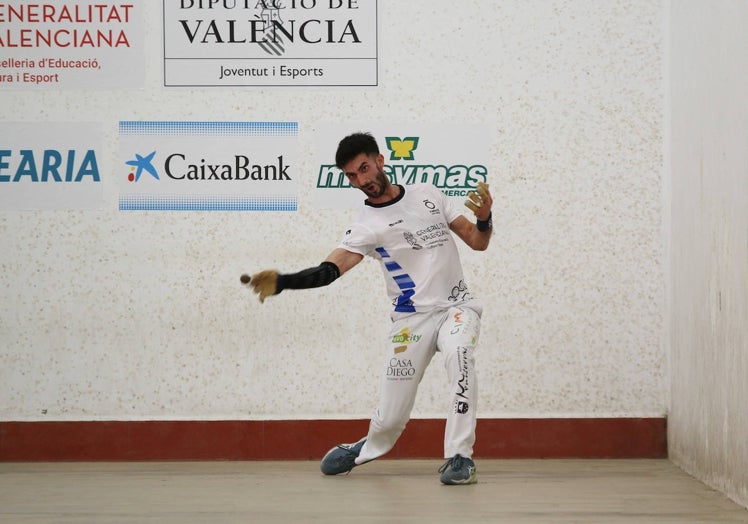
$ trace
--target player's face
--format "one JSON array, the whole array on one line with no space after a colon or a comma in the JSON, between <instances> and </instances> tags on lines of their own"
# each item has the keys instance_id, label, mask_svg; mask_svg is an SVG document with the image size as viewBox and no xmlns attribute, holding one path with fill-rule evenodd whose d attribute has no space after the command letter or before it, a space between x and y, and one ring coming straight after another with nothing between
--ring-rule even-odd
<instances>
[{"instance_id":1,"label":"player's face","mask_svg":"<svg viewBox=\"0 0 748 524\"><path fill-rule=\"evenodd\" d=\"M389 185L389 181L383 170L384 162L384 158L381 154L376 156L369 156L364 153L361 153L344 166L343 170L346 176L352 185L365 193L370 200L379 198L383 196Z\"/></svg>"}]
</instances>

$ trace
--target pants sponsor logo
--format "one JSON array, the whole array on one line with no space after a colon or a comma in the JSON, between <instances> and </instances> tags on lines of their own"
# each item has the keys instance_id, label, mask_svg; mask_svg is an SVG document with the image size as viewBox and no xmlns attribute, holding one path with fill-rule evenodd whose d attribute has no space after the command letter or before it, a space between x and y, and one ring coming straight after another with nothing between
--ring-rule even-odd
<instances>
[{"instance_id":1,"label":"pants sponsor logo","mask_svg":"<svg viewBox=\"0 0 748 524\"><path fill-rule=\"evenodd\" d=\"M414 376L416 371L410 359L401 359L394 357L390 359L387 371L387 378L394 379L409 380Z\"/></svg>"},{"instance_id":2,"label":"pants sponsor logo","mask_svg":"<svg viewBox=\"0 0 748 524\"><path fill-rule=\"evenodd\" d=\"M395 347L394 353L397 354L407 351L408 345L412 342L417 342L421 339L422 335L415 334L411 334L410 328L404 327L399 334L395 335L392 340L392 343L401 345Z\"/></svg>"},{"instance_id":3,"label":"pants sponsor logo","mask_svg":"<svg viewBox=\"0 0 748 524\"><path fill-rule=\"evenodd\" d=\"M467 394L470 388L468 373L468 348L463 346L459 348L457 355L458 362L460 373L460 377L458 381L456 395L464 400L468 400Z\"/></svg>"},{"instance_id":4,"label":"pants sponsor logo","mask_svg":"<svg viewBox=\"0 0 748 524\"><path fill-rule=\"evenodd\" d=\"M462 329L464 324L462 317L463 310L459 309L454 315L454 324L449 334L455 334L459 333ZM454 289L453 291L453 297L454 295ZM461 283L462 285L462 280Z\"/></svg>"}]
</instances>

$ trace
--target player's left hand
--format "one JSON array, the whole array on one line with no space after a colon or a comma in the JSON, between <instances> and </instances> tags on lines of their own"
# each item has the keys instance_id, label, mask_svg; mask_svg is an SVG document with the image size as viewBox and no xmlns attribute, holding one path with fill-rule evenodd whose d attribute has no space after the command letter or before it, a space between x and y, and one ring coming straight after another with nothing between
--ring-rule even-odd
<instances>
[{"instance_id":1,"label":"player's left hand","mask_svg":"<svg viewBox=\"0 0 748 524\"><path fill-rule=\"evenodd\" d=\"M263 303L268 296L276 294L277 288L278 271L274 270L265 270L251 276L249 283L248 283L252 290L259 295L260 302Z\"/></svg>"},{"instance_id":2,"label":"player's left hand","mask_svg":"<svg viewBox=\"0 0 748 524\"><path fill-rule=\"evenodd\" d=\"M477 219L483 221L488 220L491 213L491 209L493 201L487 184L483 182L478 182L477 190L468 192L469 200L465 200L465 206L469 208L475 215Z\"/></svg>"}]
</instances>

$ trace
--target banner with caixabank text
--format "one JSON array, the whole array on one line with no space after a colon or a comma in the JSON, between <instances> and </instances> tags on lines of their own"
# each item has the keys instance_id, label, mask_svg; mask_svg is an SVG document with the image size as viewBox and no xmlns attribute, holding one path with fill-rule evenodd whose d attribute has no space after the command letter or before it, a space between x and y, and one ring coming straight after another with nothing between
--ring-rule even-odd
<instances>
[{"instance_id":1,"label":"banner with caixabank text","mask_svg":"<svg viewBox=\"0 0 748 524\"><path fill-rule=\"evenodd\" d=\"M476 189L478 182L492 183L488 167L489 151L489 127L483 124L371 123L329 123L317 125L316 142L316 173L314 202L318 208L353 208L359 206L365 197L361 191L351 186L345 175L334 163L335 154L338 144L343 137L355 132L370 132L376 139L385 164L384 171L391 183L405 185L417 183L429 183L434 185L457 204L461 205L467 197L468 192Z\"/></svg>"},{"instance_id":2,"label":"banner with caixabank text","mask_svg":"<svg viewBox=\"0 0 748 524\"><path fill-rule=\"evenodd\" d=\"M164 86L374 86L378 84L378 33L377 0L163 0L164 46Z\"/></svg>"},{"instance_id":3,"label":"banner with caixabank text","mask_svg":"<svg viewBox=\"0 0 748 524\"><path fill-rule=\"evenodd\" d=\"M0 2L0 89L8 90L128 88L142 87L144 83L144 58L143 0L131 0L124 2L109 0L57 0L44 2Z\"/></svg>"},{"instance_id":4,"label":"banner with caixabank text","mask_svg":"<svg viewBox=\"0 0 748 524\"><path fill-rule=\"evenodd\" d=\"M121 121L119 125L120 158L116 175L120 186L119 210L126 211L297 211L297 190L298 124L294 122L235 122Z\"/></svg>"}]
</instances>

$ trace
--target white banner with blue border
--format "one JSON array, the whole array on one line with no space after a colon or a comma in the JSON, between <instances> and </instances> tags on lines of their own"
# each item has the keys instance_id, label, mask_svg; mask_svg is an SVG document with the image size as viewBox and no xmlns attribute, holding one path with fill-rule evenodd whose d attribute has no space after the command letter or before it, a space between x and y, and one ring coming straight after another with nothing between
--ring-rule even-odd
<instances>
[{"instance_id":1,"label":"white banner with blue border","mask_svg":"<svg viewBox=\"0 0 748 524\"><path fill-rule=\"evenodd\" d=\"M190 122L168 121L121 121L119 125L120 160L118 177L120 186L119 210L135 211L297 211L297 190L298 122Z\"/></svg>"}]
</instances>

